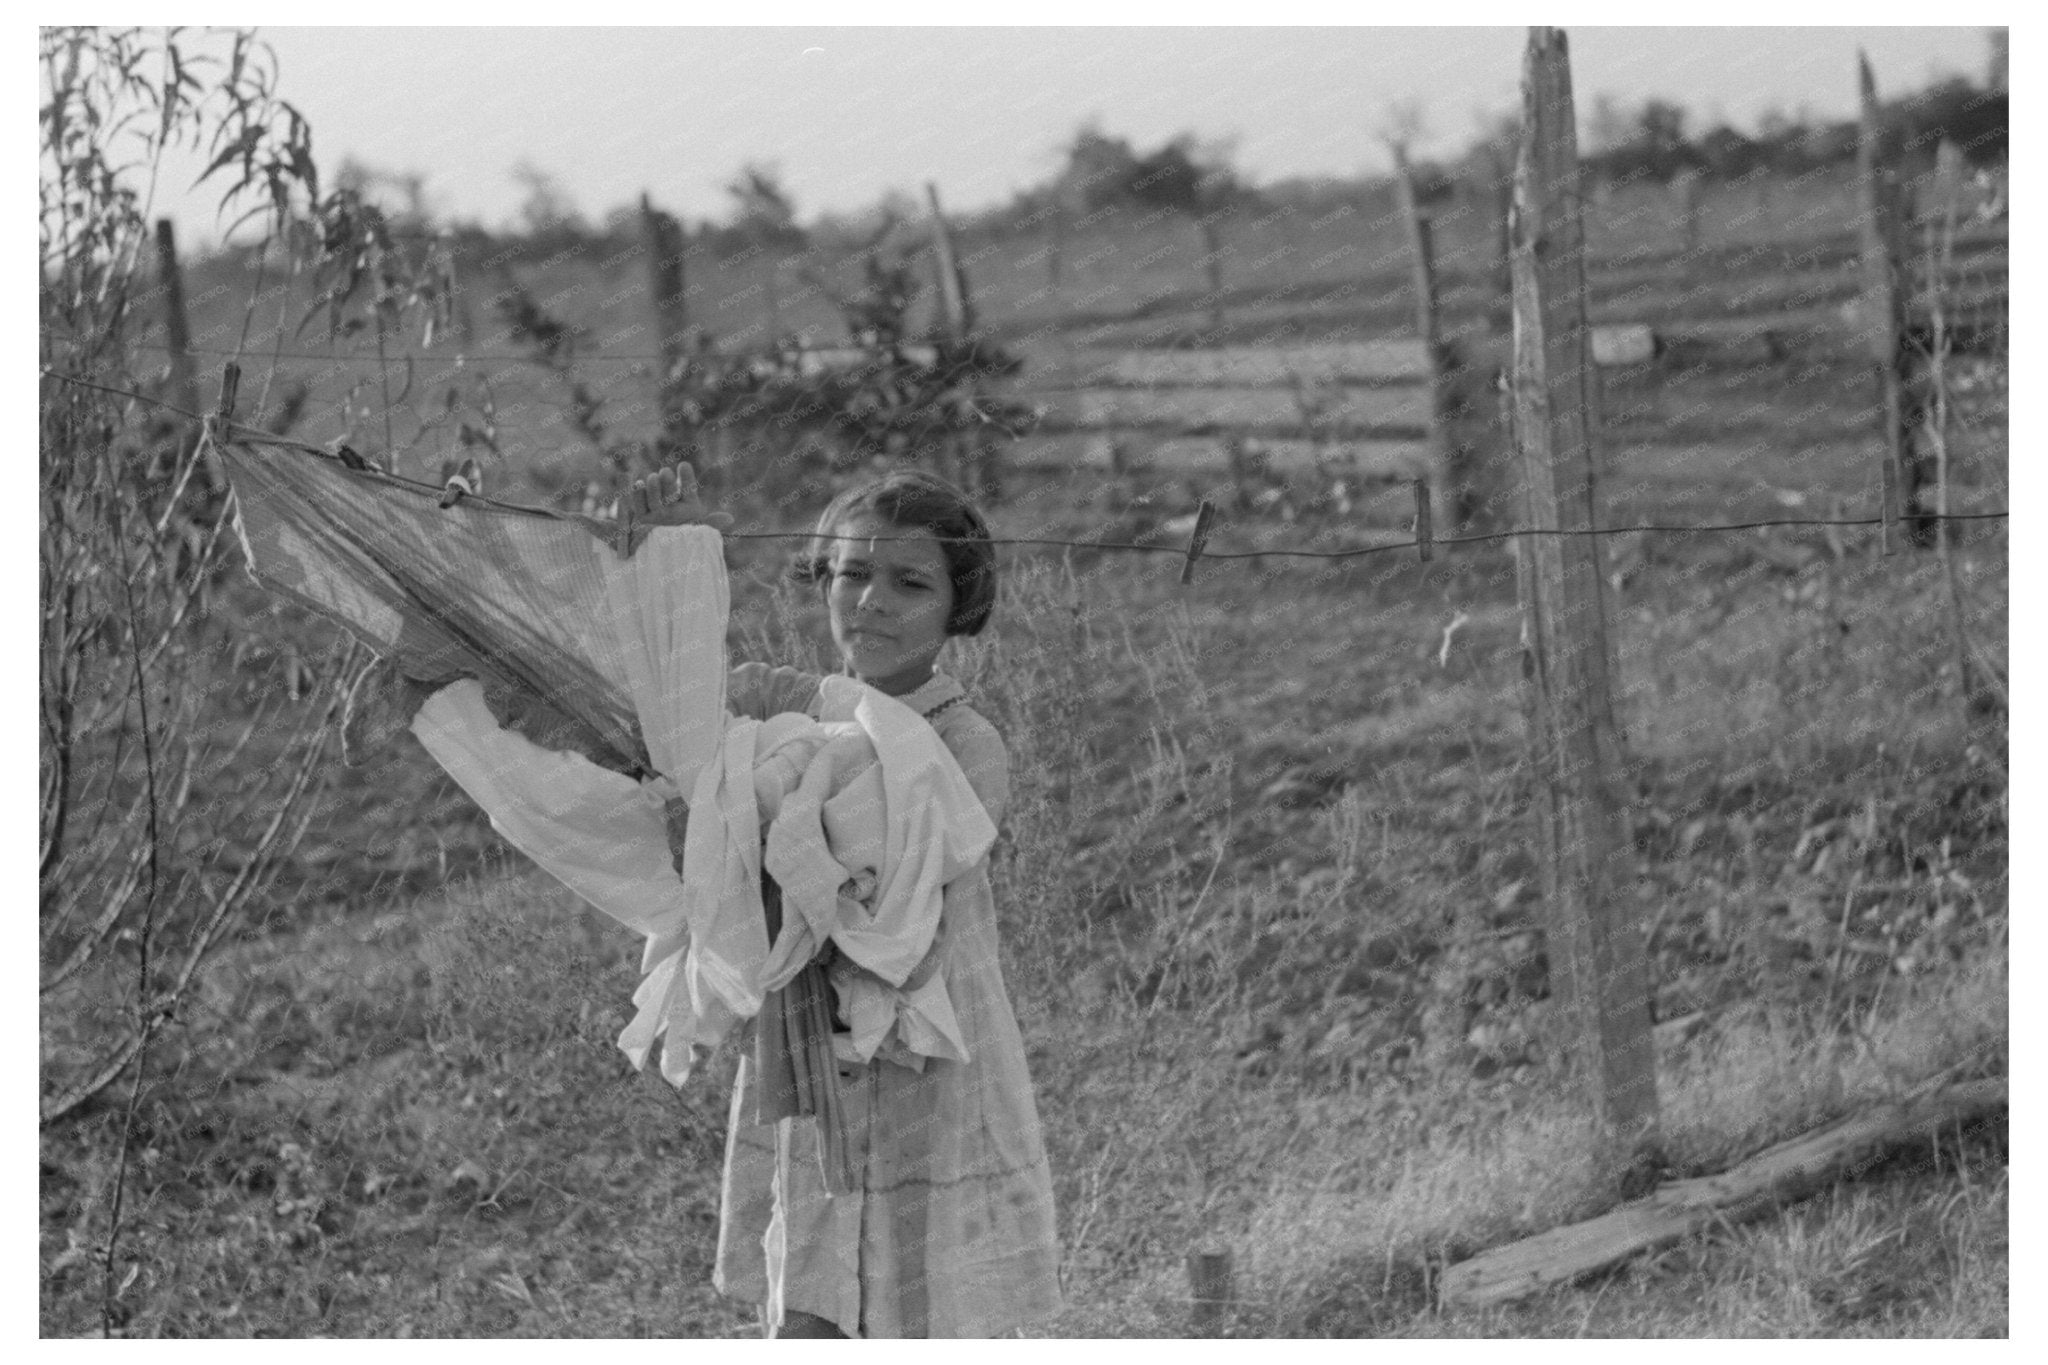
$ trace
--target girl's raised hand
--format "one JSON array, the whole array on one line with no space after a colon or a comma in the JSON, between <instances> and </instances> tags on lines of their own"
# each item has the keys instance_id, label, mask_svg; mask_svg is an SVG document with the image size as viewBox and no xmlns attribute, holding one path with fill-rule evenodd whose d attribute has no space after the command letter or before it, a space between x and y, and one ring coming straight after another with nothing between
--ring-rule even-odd
<instances>
[{"instance_id":1,"label":"girl's raised hand","mask_svg":"<svg viewBox=\"0 0 2048 1365\"><path fill-rule=\"evenodd\" d=\"M731 515L710 510L701 499L694 469L687 461L678 461L646 478L635 481L617 502L611 526L600 532L624 556L630 556L644 539L648 530L655 526L701 524L723 530L733 525Z\"/></svg>"}]
</instances>

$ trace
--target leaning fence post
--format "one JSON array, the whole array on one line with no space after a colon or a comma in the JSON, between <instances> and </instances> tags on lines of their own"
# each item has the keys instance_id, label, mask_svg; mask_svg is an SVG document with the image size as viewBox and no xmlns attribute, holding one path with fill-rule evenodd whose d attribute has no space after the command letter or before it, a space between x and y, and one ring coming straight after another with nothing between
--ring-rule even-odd
<instances>
[{"instance_id":1,"label":"leaning fence post","mask_svg":"<svg viewBox=\"0 0 2048 1365\"><path fill-rule=\"evenodd\" d=\"M1549 910L1548 955L1573 1054L1587 1091L1606 1173L1620 1179L1651 1156L1657 1139L1657 1098L1648 1006L1649 976L1638 918L1621 894L1633 875L1629 840L1616 806L1615 772L1621 758L1611 696L1613 656L1606 634L1604 552L1595 528L1598 504L1593 385L1573 103L1566 40L1561 29L1531 28L1523 74L1523 125L1512 218L1515 434L1524 481L1526 526L1545 533L1517 537L1525 638L1525 697Z\"/></svg>"},{"instance_id":2,"label":"leaning fence post","mask_svg":"<svg viewBox=\"0 0 2048 1365\"><path fill-rule=\"evenodd\" d=\"M648 194L641 194L641 215L655 317L659 358L660 464L666 464L683 456L688 434L683 402L685 382L687 320L683 260L684 247L679 221L654 207Z\"/></svg>"},{"instance_id":3,"label":"leaning fence post","mask_svg":"<svg viewBox=\"0 0 2048 1365\"><path fill-rule=\"evenodd\" d=\"M1476 500L1470 449L1457 429L1459 391L1465 379L1463 357L1458 347L1442 336L1438 304L1432 223L1421 211L1405 146L1396 141L1392 147L1396 167L1395 188L1409 243L1412 292L1417 334L1425 352L1428 392L1428 472L1435 504L1443 509L1451 526L1462 526L1472 517Z\"/></svg>"},{"instance_id":4,"label":"leaning fence post","mask_svg":"<svg viewBox=\"0 0 2048 1365\"><path fill-rule=\"evenodd\" d=\"M1882 430L1880 488L1888 477L1897 497L1892 509L1906 517L1909 543L1923 546L1931 542L1932 520L1919 515L1920 491L1925 479L1911 436L1914 403L1906 380L1909 371L1899 246L1901 203L1896 177L1882 162L1882 114L1868 57L1859 53L1860 109L1857 166L1860 197L1859 230L1862 276L1859 310L1865 349L1875 379Z\"/></svg>"}]
</instances>

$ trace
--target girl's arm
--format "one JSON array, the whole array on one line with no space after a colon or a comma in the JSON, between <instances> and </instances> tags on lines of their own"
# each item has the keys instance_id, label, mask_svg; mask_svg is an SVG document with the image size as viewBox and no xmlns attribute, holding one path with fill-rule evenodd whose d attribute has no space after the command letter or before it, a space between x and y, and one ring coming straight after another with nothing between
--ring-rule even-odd
<instances>
[{"instance_id":1,"label":"girl's arm","mask_svg":"<svg viewBox=\"0 0 2048 1365\"><path fill-rule=\"evenodd\" d=\"M619 500L616 519L608 523L592 522L593 532L628 556L637 548L647 529L657 525L709 524L723 529L731 524L731 516L709 510L700 496L693 467L680 461L648 478L635 482ZM819 677L792 669L749 662L731 669L728 681L728 706L735 714L760 720L786 712L807 712L815 698Z\"/></svg>"},{"instance_id":2,"label":"girl's arm","mask_svg":"<svg viewBox=\"0 0 2048 1365\"><path fill-rule=\"evenodd\" d=\"M955 712L956 718L945 723L945 732L942 736L993 824L1001 826L1009 795L1009 763L1006 746L993 724L976 712L964 709Z\"/></svg>"}]
</instances>

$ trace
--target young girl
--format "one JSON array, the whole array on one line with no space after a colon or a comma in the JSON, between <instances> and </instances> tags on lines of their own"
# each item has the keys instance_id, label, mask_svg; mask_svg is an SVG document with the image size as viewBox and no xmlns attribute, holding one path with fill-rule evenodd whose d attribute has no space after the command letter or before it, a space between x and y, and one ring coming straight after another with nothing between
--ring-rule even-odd
<instances>
[{"instance_id":1,"label":"young girl","mask_svg":"<svg viewBox=\"0 0 2048 1365\"><path fill-rule=\"evenodd\" d=\"M963 1062L885 1051L866 1064L840 1063L838 1082L860 1180L850 1194L830 1195L820 1170L817 1126L807 1119L754 1123L756 1077L751 1055L742 1060L731 1109L714 1284L726 1295L761 1305L766 1332L785 1337L964 1337L993 1335L1041 1317L1057 1307L1057 1252L1050 1176L1021 1041L998 962L997 921L985 860L944 888L939 935L906 990L942 973L968 1054ZM931 475L906 470L843 493L823 512L795 573L820 588L845 672L916 710L953 754L992 822L1000 823L1009 792L1004 742L955 681L934 666L948 638L982 631L997 599L994 554L984 518L958 490ZM819 676L745 663L732 671L727 701L736 713L762 720L787 711L818 714ZM632 521L664 525L705 519L686 471L637 486L625 503Z\"/></svg>"}]
</instances>

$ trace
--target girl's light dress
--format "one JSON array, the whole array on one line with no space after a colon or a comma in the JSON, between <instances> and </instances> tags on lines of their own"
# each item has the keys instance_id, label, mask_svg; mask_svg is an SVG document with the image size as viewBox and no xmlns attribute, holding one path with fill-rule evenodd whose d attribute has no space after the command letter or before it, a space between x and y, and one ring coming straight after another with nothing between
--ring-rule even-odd
<instances>
[{"instance_id":1,"label":"girl's light dress","mask_svg":"<svg viewBox=\"0 0 2048 1365\"><path fill-rule=\"evenodd\" d=\"M943 972L969 1060L922 1059L886 1045L867 1065L841 1063L840 1080L861 1179L858 1190L834 1198L825 1192L814 1123L801 1118L756 1125L751 1057L741 1060L729 1122L715 1286L729 1296L763 1305L774 1322L795 1309L829 1320L851 1337L985 1337L1040 1319L1058 1308L1057 1245L1050 1175L1022 1043L999 966L996 914L985 860L945 887L939 937L912 982ZM993 822L1000 823L1008 795L1008 754L995 728L967 704L958 681L937 673L925 686L899 700L926 717L959 764ZM819 678L794 670L747 663L732 671L727 702L735 713L760 719L790 710L816 714Z\"/></svg>"}]
</instances>

